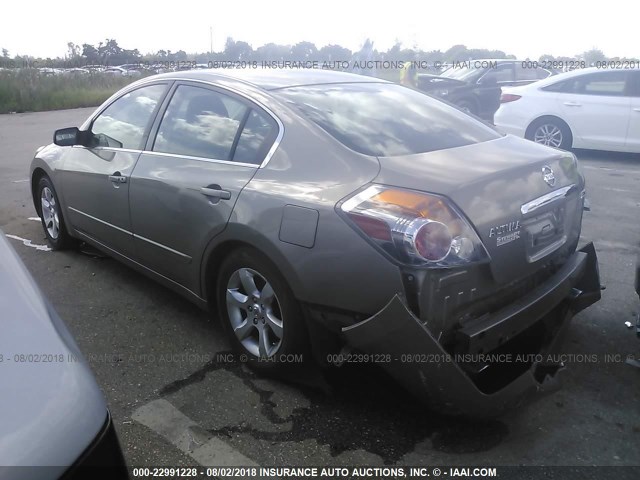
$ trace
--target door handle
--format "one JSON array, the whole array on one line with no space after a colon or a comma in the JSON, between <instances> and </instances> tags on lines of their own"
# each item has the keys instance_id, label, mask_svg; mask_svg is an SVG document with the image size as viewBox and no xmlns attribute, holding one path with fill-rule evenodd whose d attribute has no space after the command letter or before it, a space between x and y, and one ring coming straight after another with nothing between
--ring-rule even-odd
<instances>
[{"instance_id":1,"label":"door handle","mask_svg":"<svg viewBox=\"0 0 640 480\"><path fill-rule=\"evenodd\" d=\"M564 102L565 107L566 106L573 107L581 107L582 105L582 104L575 102Z\"/></svg>"},{"instance_id":2,"label":"door handle","mask_svg":"<svg viewBox=\"0 0 640 480\"><path fill-rule=\"evenodd\" d=\"M127 177L122 175L119 171L118 171L108 177L111 182L118 183L126 183L127 181Z\"/></svg>"},{"instance_id":3,"label":"door handle","mask_svg":"<svg viewBox=\"0 0 640 480\"><path fill-rule=\"evenodd\" d=\"M636 108L633 108L634 111L639 112L640 112L640 107Z\"/></svg>"},{"instance_id":4,"label":"door handle","mask_svg":"<svg viewBox=\"0 0 640 480\"><path fill-rule=\"evenodd\" d=\"M224 200L231 200L231 193L225 190L205 187L203 187L199 190L202 194L208 197L216 198Z\"/></svg>"}]
</instances>

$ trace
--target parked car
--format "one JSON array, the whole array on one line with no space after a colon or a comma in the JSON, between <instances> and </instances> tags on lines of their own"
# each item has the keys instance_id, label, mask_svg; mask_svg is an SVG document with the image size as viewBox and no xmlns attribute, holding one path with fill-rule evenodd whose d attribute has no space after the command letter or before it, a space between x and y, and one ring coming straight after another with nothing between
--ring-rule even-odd
<instances>
[{"instance_id":1,"label":"parked car","mask_svg":"<svg viewBox=\"0 0 640 480\"><path fill-rule=\"evenodd\" d=\"M106 67L103 65L87 65L83 68L88 69L90 73L102 73L108 67Z\"/></svg>"},{"instance_id":2,"label":"parked car","mask_svg":"<svg viewBox=\"0 0 640 480\"><path fill-rule=\"evenodd\" d=\"M114 66L112 67L108 67L101 72L108 75L120 76L131 77L136 77L141 75L141 71L134 69L130 69L124 68L120 66Z\"/></svg>"},{"instance_id":3,"label":"parked car","mask_svg":"<svg viewBox=\"0 0 640 480\"><path fill-rule=\"evenodd\" d=\"M475 115L490 122L493 122L493 117L500 105L501 89L495 81L480 84L474 83L470 83L460 80L439 75L419 74L418 79L417 88L425 92L434 96L439 97L457 106L464 111Z\"/></svg>"},{"instance_id":4,"label":"parked car","mask_svg":"<svg viewBox=\"0 0 640 480\"><path fill-rule=\"evenodd\" d=\"M469 83L481 85L484 83L492 84L496 82L499 87L526 85L551 76L559 72L552 69L543 67L531 62L509 59L479 59L460 62L454 62L445 70L440 75L444 77L464 81Z\"/></svg>"},{"instance_id":5,"label":"parked car","mask_svg":"<svg viewBox=\"0 0 640 480\"><path fill-rule=\"evenodd\" d=\"M59 75L65 72L63 69L44 67L39 67L38 70L40 74L47 76Z\"/></svg>"},{"instance_id":6,"label":"parked car","mask_svg":"<svg viewBox=\"0 0 640 480\"><path fill-rule=\"evenodd\" d=\"M527 62L516 60L494 59L479 59L450 64L440 75L421 74L418 78L418 88L427 92L443 98L464 110L488 121L493 123L493 117L500 105L501 87L528 84L547 77L553 75L555 71L534 65L527 68Z\"/></svg>"},{"instance_id":7,"label":"parked car","mask_svg":"<svg viewBox=\"0 0 640 480\"><path fill-rule=\"evenodd\" d=\"M40 291L13 249L0 230L0 308L2 312L2 333L0 337L0 380L3 390L0 400L0 477L15 479L73 479L92 478L108 470L109 478L126 479L128 474L116 433L103 396L87 364L67 328Z\"/></svg>"},{"instance_id":8,"label":"parked car","mask_svg":"<svg viewBox=\"0 0 640 480\"><path fill-rule=\"evenodd\" d=\"M311 351L316 359L344 348L355 348L384 361L384 367L419 398L445 409L479 415L499 411L532 392L552 388L560 365L526 361L518 366L487 362L481 354L511 350L532 353L555 351L572 315L600 298L596 253L591 244L577 251L586 185L574 155L501 134L480 121L419 91L370 77L324 70L196 70L159 75L136 82L113 95L80 126L55 131L53 144L40 149L31 163L33 201L52 249L60 249L82 239L203 306L217 311L235 347L261 369L285 369L290 355ZM419 361L428 355L438 361Z\"/></svg>"},{"instance_id":9,"label":"parked car","mask_svg":"<svg viewBox=\"0 0 640 480\"><path fill-rule=\"evenodd\" d=\"M578 148L630 152L640 152L640 69L605 69L593 67L564 73L527 86L503 89L500 108L495 116L495 124L500 131L529 139L542 144L563 149Z\"/></svg>"},{"instance_id":10,"label":"parked car","mask_svg":"<svg viewBox=\"0 0 640 480\"><path fill-rule=\"evenodd\" d=\"M87 75L91 73L92 72L88 69L84 68L70 68L65 70L62 72L66 75L78 76Z\"/></svg>"}]
</instances>

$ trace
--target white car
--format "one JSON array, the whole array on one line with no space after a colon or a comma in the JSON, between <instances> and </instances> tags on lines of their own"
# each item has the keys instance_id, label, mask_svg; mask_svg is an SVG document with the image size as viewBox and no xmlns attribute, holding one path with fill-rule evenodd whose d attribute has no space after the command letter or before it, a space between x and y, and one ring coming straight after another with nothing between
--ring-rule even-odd
<instances>
[{"instance_id":1,"label":"white car","mask_svg":"<svg viewBox=\"0 0 640 480\"><path fill-rule=\"evenodd\" d=\"M112 66L114 67L109 67L104 70L103 73L109 75L117 76L134 77L140 76L142 74L138 70L128 69L124 68L120 66Z\"/></svg>"},{"instance_id":2,"label":"white car","mask_svg":"<svg viewBox=\"0 0 640 480\"><path fill-rule=\"evenodd\" d=\"M626 152L640 152L640 69L615 69L587 68L557 75L525 86L504 88L501 99L501 105L494 118L495 125L499 131L522 137L550 146L563 149L576 148Z\"/></svg>"}]
</instances>

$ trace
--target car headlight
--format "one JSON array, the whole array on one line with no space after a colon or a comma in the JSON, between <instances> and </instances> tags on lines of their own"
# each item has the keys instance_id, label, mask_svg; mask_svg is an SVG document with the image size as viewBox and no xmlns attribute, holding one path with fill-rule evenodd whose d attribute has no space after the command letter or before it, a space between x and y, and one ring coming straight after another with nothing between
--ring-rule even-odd
<instances>
[{"instance_id":1,"label":"car headlight","mask_svg":"<svg viewBox=\"0 0 640 480\"><path fill-rule=\"evenodd\" d=\"M381 185L371 185L338 205L338 211L344 219L375 246L401 263L416 266L441 268L488 261L489 256L480 239L469 223L450 201L441 196Z\"/></svg>"}]
</instances>

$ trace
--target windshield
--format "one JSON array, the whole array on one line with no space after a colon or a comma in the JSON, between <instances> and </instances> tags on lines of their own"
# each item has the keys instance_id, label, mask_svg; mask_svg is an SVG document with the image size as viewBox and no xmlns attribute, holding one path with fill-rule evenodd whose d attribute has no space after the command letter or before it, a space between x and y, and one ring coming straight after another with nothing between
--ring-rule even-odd
<instances>
[{"instance_id":1,"label":"windshield","mask_svg":"<svg viewBox=\"0 0 640 480\"><path fill-rule=\"evenodd\" d=\"M441 76L445 77L464 81L468 81L472 77L477 74L479 70L476 68L465 67L461 68L450 67L441 73Z\"/></svg>"},{"instance_id":2,"label":"windshield","mask_svg":"<svg viewBox=\"0 0 640 480\"><path fill-rule=\"evenodd\" d=\"M412 89L391 83L356 83L301 86L272 91L299 110L307 117L349 148L363 154L375 156L395 156L421 153L467 145L499 138L499 134L490 127L462 112L438 100Z\"/></svg>"}]
</instances>

